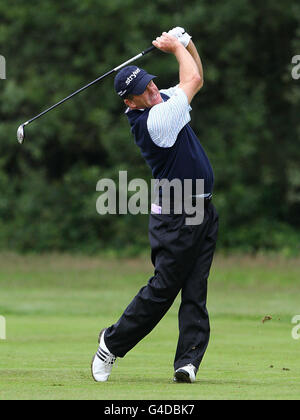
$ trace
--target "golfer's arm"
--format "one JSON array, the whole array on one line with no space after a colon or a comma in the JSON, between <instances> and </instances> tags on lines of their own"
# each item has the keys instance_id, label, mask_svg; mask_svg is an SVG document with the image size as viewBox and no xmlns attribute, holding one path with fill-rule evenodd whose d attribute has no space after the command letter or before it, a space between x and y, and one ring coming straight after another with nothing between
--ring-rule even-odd
<instances>
[{"instance_id":1,"label":"golfer's arm","mask_svg":"<svg viewBox=\"0 0 300 420\"><path fill-rule=\"evenodd\" d=\"M186 94L190 104L193 98L201 88L203 84L203 80L200 73L197 62L196 61L188 50L184 48L180 43L175 50L174 54L179 64L179 86Z\"/></svg>"},{"instance_id":2,"label":"golfer's arm","mask_svg":"<svg viewBox=\"0 0 300 420\"><path fill-rule=\"evenodd\" d=\"M191 39L186 49L190 53L194 60L196 64L200 75L202 79L202 85L203 87L204 79L203 72L203 68L201 59L199 55L196 47L192 40Z\"/></svg>"}]
</instances>

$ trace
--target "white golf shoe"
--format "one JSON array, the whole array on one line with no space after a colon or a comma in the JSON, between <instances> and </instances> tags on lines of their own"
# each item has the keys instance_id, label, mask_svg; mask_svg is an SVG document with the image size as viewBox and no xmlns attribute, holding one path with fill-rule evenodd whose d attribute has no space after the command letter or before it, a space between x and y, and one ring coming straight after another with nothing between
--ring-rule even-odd
<instances>
[{"instance_id":1,"label":"white golf shoe","mask_svg":"<svg viewBox=\"0 0 300 420\"><path fill-rule=\"evenodd\" d=\"M93 358L91 365L91 370L93 378L97 382L106 382L110 375L113 365L116 360L116 356L109 352L105 344L104 340L104 336L105 328L100 332L98 341L99 345L97 352Z\"/></svg>"},{"instance_id":2,"label":"white golf shoe","mask_svg":"<svg viewBox=\"0 0 300 420\"><path fill-rule=\"evenodd\" d=\"M194 365L190 364L188 364L176 370L174 374L174 382L180 382L191 383L195 382L196 376L196 369Z\"/></svg>"}]
</instances>

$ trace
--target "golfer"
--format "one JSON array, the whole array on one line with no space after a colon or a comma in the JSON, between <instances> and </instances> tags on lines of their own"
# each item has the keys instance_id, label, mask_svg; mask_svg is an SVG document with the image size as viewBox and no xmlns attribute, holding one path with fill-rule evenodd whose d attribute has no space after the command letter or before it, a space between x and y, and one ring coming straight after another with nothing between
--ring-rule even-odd
<instances>
[{"instance_id":1,"label":"golfer","mask_svg":"<svg viewBox=\"0 0 300 420\"><path fill-rule=\"evenodd\" d=\"M204 216L201 224L186 225L186 213L176 214L171 209L169 214L163 214L160 204L153 204L149 224L149 236L152 253L151 257L155 270L147 285L139 291L117 322L100 332L98 350L92 361L92 377L99 382L107 381L117 357L123 357L156 326L171 306L177 296L181 291L181 302L178 315L179 321L179 334L174 363L174 382L194 382L209 341L210 331L209 318L206 306L207 296L207 281L212 262L216 244L218 227L218 215L212 203L212 196L214 177L210 163L199 140L190 126L190 104L203 85L203 72L201 60L190 36L181 28L177 27L167 33L165 32L153 42L154 46L164 52L173 54L177 59L179 67L179 85L165 90L159 90L153 80L155 76L136 66L128 66L119 71L115 79L115 89L127 107L126 113L135 141L148 165L151 167L154 178L171 180L178 179L204 180L204 192L199 196L195 195L192 200L204 202Z\"/></svg>"}]
</instances>

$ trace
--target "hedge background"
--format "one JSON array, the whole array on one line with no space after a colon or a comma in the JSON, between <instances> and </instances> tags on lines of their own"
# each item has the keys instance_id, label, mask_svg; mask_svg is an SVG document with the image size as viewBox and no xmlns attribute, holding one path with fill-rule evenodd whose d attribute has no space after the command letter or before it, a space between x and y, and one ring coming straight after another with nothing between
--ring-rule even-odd
<instances>
[{"instance_id":1,"label":"hedge background","mask_svg":"<svg viewBox=\"0 0 300 420\"><path fill-rule=\"evenodd\" d=\"M20 124L87 83L151 45L151 41L163 31L178 25L184 27L191 34L203 61L205 85L192 104L192 125L205 148L214 168L216 181L214 201L220 215L219 249L257 252L261 250L280 251L287 254L297 254L300 250L300 119L300 81L292 78L292 57L300 53L300 5L298 1L287 0L283 2L250 0L187 1L75 0L37 2L32 0L2 0L0 4L0 54L6 58L6 80L0 80L0 249L23 252L65 251L91 253L110 250L117 252L137 253L148 247L147 229L148 215L102 216L96 213L97 181L102 178L118 179L119 170L128 170L128 179L139 178L150 180L151 174L141 157L130 133L123 105L113 90L113 77L89 89L28 127L26 141L22 147L16 142L16 130ZM177 84L178 68L174 57L157 51L135 63L160 77L155 80L161 89Z\"/></svg>"}]
</instances>

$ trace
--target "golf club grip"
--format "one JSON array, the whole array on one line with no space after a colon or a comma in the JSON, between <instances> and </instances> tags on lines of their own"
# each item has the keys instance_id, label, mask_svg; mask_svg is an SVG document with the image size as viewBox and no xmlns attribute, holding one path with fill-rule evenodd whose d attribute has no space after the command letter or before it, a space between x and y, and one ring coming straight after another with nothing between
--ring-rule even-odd
<instances>
[{"instance_id":1,"label":"golf club grip","mask_svg":"<svg viewBox=\"0 0 300 420\"><path fill-rule=\"evenodd\" d=\"M156 49L156 47L152 45L152 46L143 51L142 54L144 55Z\"/></svg>"}]
</instances>

